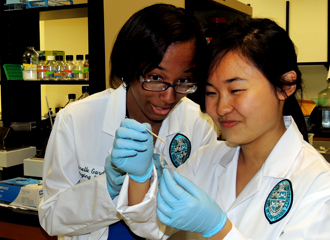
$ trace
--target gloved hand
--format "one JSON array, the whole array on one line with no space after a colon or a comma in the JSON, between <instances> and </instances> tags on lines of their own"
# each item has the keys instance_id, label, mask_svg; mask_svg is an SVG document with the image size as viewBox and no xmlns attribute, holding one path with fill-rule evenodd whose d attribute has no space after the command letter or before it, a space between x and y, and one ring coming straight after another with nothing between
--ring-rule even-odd
<instances>
[{"instance_id":1,"label":"gloved hand","mask_svg":"<svg viewBox=\"0 0 330 240\"><path fill-rule=\"evenodd\" d=\"M160 160L161 156L158 154L153 154L153 163L157 171L158 181L158 186L160 183L160 181L162 177L163 171L163 166L161 164Z\"/></svg>"},{"instance_id":2,"label":"gloved hand","mask_svg":"<svg viewBox=\"0 0 330 240\"><path fill-rule=\"evenodd\" d=\"M118 195L120 191L125 178L126 172L125 172L118 168L112 163L111 159L111 155L110 155L106 158L105 173L106 173L107 185L108 191L112 199L113 199Z\"/></svg>"},{"instance_id":3,"label":"gloved hand","mask_svg":"<svg viewBox=\"0 0 330 240\"><path fill-rule=\"evenodd\" d=\"M146 129L152 130L150 124L146 123L142 124L132 119L124 119L121 123L121 127L116 131L115 138L113 144L113 148L111 154L111 160L115 166L119 168L123 171L127 172L132 179L138 182L144 182L151 177L152 173L153 167L152 159L154 146L153 145L153 137Z\"/></svg>"},{"instance_id":4,"label":"gloved hand","mask_svg":"<svg viewBox=\"0 0 330 240\"><path fill-rule=\"evenodd\" d=\"M203 191L190 181L176 172L173 173L173 179L167 169L164 169L163 176L157 197L157 214L160 221L166 225L179 229L192 232L202 233L203 237L208 238L219 232L225 224L227 220L227 216L208 194Z\"/></svg>"}]
</instances>

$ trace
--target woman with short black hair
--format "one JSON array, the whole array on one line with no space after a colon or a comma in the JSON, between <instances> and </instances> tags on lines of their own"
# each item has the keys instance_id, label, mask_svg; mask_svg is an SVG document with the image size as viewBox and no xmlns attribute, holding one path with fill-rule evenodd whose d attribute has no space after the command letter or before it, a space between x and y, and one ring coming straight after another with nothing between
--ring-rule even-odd
<instances>
[{"instance_id":1,"label":"woman with short black hair","mask_svg":"<svg viewBox=\"0 0 330 240\"><path fill-rule=\"evenodd\" d=\"M137 223L135 235L128 229L117 212L116 205L126 173L113 166L111 155L113 143L117 137L116 132L122 122L133 120L142 123L148 123L151 131L158 135L164 142L149 135L152 163L161 173L162 166L177 167L184 163L197 148L216 140L217 134L208 116L200 111L200 106L185 97L197 90L197 82L204 81L202 61L206 43L201 27L192 14L181 8L165 4L156 4L138 11L124 25L115 42L111 56L111 86L117 89L111 88L71 104L58 113L48 143L44 161L43 180L43 198L39 208L40 225L51 235L65 235L64 239L137 239L144 226ZM130 167L137 169L142 166L133 161Z\"/></svg>"}]
</instances>

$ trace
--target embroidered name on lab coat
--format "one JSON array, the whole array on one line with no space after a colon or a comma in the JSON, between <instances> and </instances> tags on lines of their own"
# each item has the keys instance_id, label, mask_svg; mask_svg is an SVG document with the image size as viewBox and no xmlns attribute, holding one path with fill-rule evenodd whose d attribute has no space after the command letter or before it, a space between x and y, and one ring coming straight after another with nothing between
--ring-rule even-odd
<instances>
[{"instance_id":1,"label":"embroidered name on lab coat","mask_svg":"<svg viewBox=\"0 0 330 240\"><path fill-rule=\"evenodd\" d=\"M291 182L287 179L285 179L277 183L277 184L272 190L268 196L266 201L265 204L264 209L265 215L270 224L272 224L279 221L285 217L290 210L293 200L293 195L292 186Z\"/></svg>"},{"instance_id":2,"label":"embroidered name on lab coat","mask_svg":"<svg viewBox=\"0 0 330 240\"><path fill-rule=\"evenodd\" d=\"M171 160L175 167L177 167L184 163L189 157L191 152L191 143L189 139L185 136L182 134L177 134L172 140L169 148L169 152Z\"/></svg>"},{"instance_id":3,"label":"embroidered name on lab coat","mask_svg":"<svg viewBox=\"0 0 330 240\"><path fill-rule=\"evenodd\" d=\"M102 168L98 166L93 166L89 164L84 165L86 166L78 166L80 177L81 177L80 182L86 181L103 174L104 173L105 173L104 167Z\"/></svg>"}]
</instances>

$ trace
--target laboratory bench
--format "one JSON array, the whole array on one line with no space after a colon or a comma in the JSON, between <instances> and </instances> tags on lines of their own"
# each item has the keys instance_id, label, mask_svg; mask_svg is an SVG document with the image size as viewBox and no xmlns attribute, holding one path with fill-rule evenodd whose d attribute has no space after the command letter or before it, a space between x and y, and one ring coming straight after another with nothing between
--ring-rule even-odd
<instances>
[{"instance_id":1,"label":"laboratory bench","mask_svg":"<svg viewBox=\"0 0 330 240\"><path fill-rule=\"evenodd\" d=\"M17 208L10 207L0 206L0 240L36 240L57 239L57 237L51 237L41 228L38 217L38 212L31 210L25 210ZM28 177L24 175L25 172L23 164L24 160L23 159L34 156L36 153L36 147L28 147L26 148L21 148L10 151L0 151L0 180L4 180L13 178L18 177ZM35 177L34 175L33 179L41 180L41 177ZM35 166L29 168L35 167Z\"/></svg>"},{"instance_id":2,"label":"laboratory bench","mask_svg":"<svg viewBox=\"0 0 330 240\"><path fill-rule=\"evenodd\" d=\"M39 223L38 215L37 211L17 209L6 207L0 206L0 239L29 240L56 240L57 236L50 237L41 227Z\"/></svg>"}]
</instances>

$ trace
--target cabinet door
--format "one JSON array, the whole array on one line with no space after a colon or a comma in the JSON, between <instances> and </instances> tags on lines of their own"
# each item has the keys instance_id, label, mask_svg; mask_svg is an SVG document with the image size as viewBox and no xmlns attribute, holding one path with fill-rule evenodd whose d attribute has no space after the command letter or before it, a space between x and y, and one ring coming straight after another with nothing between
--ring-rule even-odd
<instances>
[{"instance_id":1,"label":"cabinet door","mask_svg":"<svg viewBox=\"0 0 330 240\"><path fill-rule=\"evenodd\" d=\"M328 33L328 0L319 0L315 1L305 0L290 0L290 15L289 26L290 30L289 33L291 38L297 47L298 58L298 62L326 62L328 61L327 57L328 41L327 37Z\"/></svg>"},{"instance_id":2,"label":"cabinet door","mask_svg":"<svg viewBox=\"0 0 330 240\"><path fill-rule=\"evenodd\" d=\"M290 6L289 15L289 34L297 49L298 58L298 62L327 62L327 55L328 43L327 39L328 19L327 15L328 13L328 0L322 0L312 1L308 0L292 0L288 2ZM242 3L250 4L253 9L252 17L263 17L270 18L277 22L282 27L285 29L286 21L286 0L241 0Z\"/></svg>"}]
</instances>

